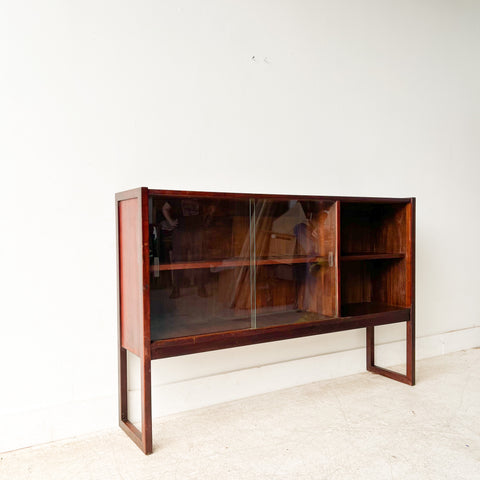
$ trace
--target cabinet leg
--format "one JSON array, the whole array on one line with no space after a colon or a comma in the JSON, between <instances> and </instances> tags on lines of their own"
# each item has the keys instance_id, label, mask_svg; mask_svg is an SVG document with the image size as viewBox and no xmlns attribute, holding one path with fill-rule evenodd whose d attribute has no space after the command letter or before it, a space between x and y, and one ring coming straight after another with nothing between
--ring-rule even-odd
<instances>
[{"instance_id":1,"label":"cabinet leg","mask_svg":"<svg viewBox=\"0 0 480 480\"><path fill-rule=\"evenodd\" d=\"M412 311L410 320L407 324L406 340L407 344L407 359L406 364L407 376L410 381L410 385L415 385L415 329L414 314Z\"/></svg>"},{"instance_id":2,"label":"cabinet leg","mask_svg":"<svg viewBox=\"0 0 480 480\"><path fill-rule=\"evenodd\" d=\"M375 345L374 336L374 327L372 326L366 328L366 366L367 370L373 373L379 374L397 381L411 385L415 385L415 334L414 323L411 317L410 321L406 322L406 375L388 369L376 366L374 356Z\"/></svg>"},{"instance_id":3,"label":"cabinet leg","mask_svg":"<svg viewBox=\"0 0 480 480\"><path fill-rule=\"evenodd\" d=\"M371 326L366 328L366 367L368 371L371 371L371 367L375 366L374 365L374 328L375 327Z\"/></svg>"},{"instance_id":4,"label":"cabinet leg","mask_svg":"<svg viewBox=\"0 0 480 480\"><path fill-rule=\"evenodd\" d=\"M144 454L152 454L152 422L151 399L151 359L144 358L142 368L142 383L141 387L142 393L142 441L144 448Z\"/></svg>"},{"instance_id":5,"label":"cabinet leg","mask_svg":"<svg viewBox=\"0 0 480 480\"><path fill-rule=\"evenodd\" d=\"M128 419L127 362L127 350L120 346L119 371L119 425L144 453L148 454L152 453L152 427L151 404L151 362L150 358L145 358L141 359L142 363L141 372L141 393L142 415L142 432L133 424Z\"/></svg>"},{"instance_id":6,"label":"cabinet leg","mask_svg":"<svg viewBox=\"0 0 480 480\"><path fill-rule=\"evenodd\" d=\"M128 421L128 397L127 390L128 392L127 375L127 350L123 348L120 348L119 369L119 422Z\"/></svg>"}]
</instances>

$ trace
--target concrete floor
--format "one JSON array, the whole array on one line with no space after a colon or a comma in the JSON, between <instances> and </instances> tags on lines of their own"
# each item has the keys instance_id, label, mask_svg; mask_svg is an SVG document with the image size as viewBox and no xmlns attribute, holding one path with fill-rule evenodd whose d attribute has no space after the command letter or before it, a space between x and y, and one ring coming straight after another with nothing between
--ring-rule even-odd
<instances>
[{"instance_id":1,"label":"concrete floor","mask_svg":"<svg viewBox=\"0 0 480 480\"><path fill-rule=\"evenodd\" d=\"M480 348L420 361L417 365L417 386L411 387L368 373L315 383L154 420L154 453L147 457L118 429L0 455L0 479L16 480L27 479L132 479L136 480L159 479L329 479L433 479L480 479Z\"/></svg>"}]
</instances>

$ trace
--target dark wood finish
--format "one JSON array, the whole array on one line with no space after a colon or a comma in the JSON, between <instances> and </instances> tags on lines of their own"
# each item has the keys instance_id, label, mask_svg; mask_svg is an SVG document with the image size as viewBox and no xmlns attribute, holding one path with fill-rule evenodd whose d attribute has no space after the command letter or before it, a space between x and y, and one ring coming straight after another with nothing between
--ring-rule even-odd
<instances>
[{"instance_id":1,"label":"dark wood finish","mask_svg":"<svg viewBox=\"0 0 480 480\"><path fill-rule=\"evenodd\" d=\"M327 316L337 316L337 307L336 303L337 289L336 279L337 251L337 242L336 229L337 225L336 216L337 214L336 203L324 202L321 205L321 210L313 221L313 225L317 225L316 230L316 244L315 248L319 255L314 260L322 262L322 267L317 270L310 280L311 284L309 289L304 285L298 290L298 300L297 305L299 309L308 312L312 312ZM315 292L312 292L312 285Z\"/></svg>"},{"instance_id":2,"label":"dark wood finish","mask_svg":"<svg viewBox=\"0 0 480 480\"><path fill-rule=\"evenodd\" d=\"M318 242L319 244L318 248L323 258L327 258L327 265L321 269L317 277L316 287L317 291L316 308L313 310L324 315L333 316L337 316L337 308L336 301L337 291L336 274L338 262L337 237L336 229L337 227L337 213L336 203L333 203L328 209L328 215L322 226L319 230ZM322 220L319 218L317 223L322 224Z\"/></svg>"},{"instance_id":3,"label":"dark wood finish","mask_svg":"<svg viewBox=\"0 0 480 480\"><path fill-rule=\"evenodd\" d=\"M344 304L342 307L342 315L345 317L351 316L366 315L389 312L403 309L406 307L401 307L385 303L377 302L363 302L359 303Z\"/></svg>"},{"instance_id":4,"label":"dark wood finish","mask_svg":"<svg viewBox=\"0 0 480 480\"><path fill-rule=\"evenodd\" d=\"M119 381L119 422L121 427L146 454L152 451L151 394L151 360L359 328L366 328L366 365L368 371L411 385L415 382L415 198L374 198L174 191L140 188L116 194L118 271ZM375 326L400 322L406 323L407 362L405 375L375 365ZM127 349L141 359L141 384L142 426L140 430L128 420L127 369ZM197 213L183 212L183 218L201 213L201 221L186 222L180 234L162 226L163 206L172 197L173 212L190 199L198 204ZM301 202L308 216L292 224L282 224L285 214L297 219L294 200ZM187 253L176 256L175 250L182 235L190 235ZM178 310L187 320L179 330L174 318L164 313ZM150 236L155 227L161 230L155 247L160 254L153 254ZM161 325L162 315L168 316L169 330ZM155 325L155 341L151 337L151 322ZM157 308L151 321L151 302ZM227 331L211 331L215 324ZM207 223L209 207L214 207ZM197 312L205 312L205 320ZM151 288L156 290L151 300ZM191 331L196 321L197 331ZM149 226L149 217L155 225Z\"/></svg>"},{"instance_id":5,"label":"dark wood finish","mask_svg":"<svg viewBox=\"0 0 480 480\"><path fill-rule=\"evenodd\" d=\"M138 428L128 420L120 421L120 426L124 431L135 443L145 454L145 450L142 437L142 434Z\"/></svg>"},{"instance_id":6,"label":"dark wood finish","mask_svg":"<svg viewBox=\"0 0 480 480\"><path fill-rule=\"evenodd\" d=\"M128 420L128 395L127 372L127 350L120 346L119 363L119 421L124 422Z\"/></svg>"},{"instance_id":7,"label":"dark wood finish","mask_svg":"<svg viewBox=\"0 0 480 480\"><path fill-rule=\"evenodd\" d=\"M377 268L376 271L376 277L373 282L374 298L378 301L394 305L409 306L406 299L406 265L405 260L391 260L393 261L378 262L374 262Z\"/></svg>"},{"instance_id":8,"label":"dark wood finish","mask_svg":"<svg viewBox=\"0 0 480 480\"><path fill-rule=\"evenodd\" d=\"M356 303L371 302L373 297L372 268L375 266L370 262L352 262L345 264L341 264L341 273L342 277L341 284L341 293L342 305Z\"/></svg>"},{"instance_id":9,"label":"dark wood finish","mask_svg":"<svg viewBox=\"0 0 480 480\"><path fill-rule=\"evenodd\" d=\"M179 270L188 269L199 269L217 267L231 267L250 266L251 262L250 259L230 259L226 260L221 260L197 261L155 265L150 266L150 272L159 271ZM256 259L255 264L259 266L267 265L310 263L321 259L325 259L328 257L310 256L299 256L297 257L277 257Z\"/></svg>"},{"instance_id":10,"label":"dark wood finish","mask_svg":"<svg viewBox=\"0 0 480 480\"><path fill-rule=\"evenodd\" d=\"M405 262L401 260L396 260L383 260L347 262L342 264L342 304L370 302L380 303L405 307L409 307L406 297L405 276Z\"/></svg>"},{"instance_id":11,"label":"dark wood finish","mask_svg":"<svg viewBox=\"0 0 480 480\"><path fill-rule=\"evenodd\" d=\"M406 384L411 386L415 384L411 380L408 376L391 370L373 365L368 370L373 373L382 375L386 377Z\"/></svg>"},{"instance_id":12,"label":"dark wood finish","mask_svg":"<svg viewBox=\"0 0 480 480\"><path fill-rule=\"evenodd\" d=\"M336 270L336 293L337 297L336 302L336 316L341 316L341 304L342 300L341 293L341 266L340 262L341 246L341 202L337 200L335 204L336 212L336 256L335 260Z\"/></svg>"},{"instance_id":13,"label":"dark wood finish","mask_svg":"<svg viewBox=\"0 0 480 480\"><path fill-rule=\"evenodd\" d=\"M407 249L409 245L407 213L412 203L370 203L352 202L342 206L341 238L342 286L342 303L375 302L401 306L410 306L407 296L407 275L408 253Z\"/></svg>"},{"instance_id":14,"label":"dark wood finish","mask_svg":"<svg viewBox=\"0 0 480 480\"><path fill-rule=\"evenodd\" d=\"M148 212L148 191L145 187L116 194L117 243L118 297L119 353L119 424L143 451L146 455L152 453L151 385L151 358L149 277L149 235ZM138 356L141 362L141 382L142 428L141 433L128 419L127 350Z\"/></svg>"},{"instance_id":15,"label":"dark wood finish","mask_svg":"<svg viewBox=\"0 0 480 480\"><path fill-rule=\"evenodd\" d=\"M374 366L375 362L374 339L374 326L368 326L366 329L366 355L367 363L366 367L368 371L371 371L371 367Z\"/></svg>"},{"instance_id":16,"label":"dark wood finish","mask_svg":"<svg viewBox=\"0 0 480 480\"><path fill-rule=\"evenodd\" d=\"M360 253L405 253L407 240L405 214L408 203L354 203L342 204L342 213L341 256Z\"/></svg>"},{"instance_id":17,"label":"dark wood finish","mask_svg":"<svg viewBox=\"0 0 480 480\"><path fill-rule=\"evenodd\" d=\"M416 223L415 219L416 211L416 199L412 198L407 211L407 236L409 240L407 247L407 256L406 260L407 266L406 284L407 302L410 307L410 320L407 324L407 337L406 341L407 345L407 375L411 385L415 385L416 380L415 375L415 347L416 343L415 336L415 249Z\"/></svg>"},{"instance_id":18,"label":"dark wood finish","mask_svg":"<svg viewBox=\"0 0 480 480\"><path fill-rule=\"evenodd\" d=\"M415 312L414 308L415 284L415 199L411 198L401 215L397 215L400 224L404 224L405 234L405 239L404 243L405 251L405 258L395 266L396 271L390 270L392 272L385 283L388 285L386 295L390 301L398 303L402 302L409 307L409 319L406 323L406 374L402 374L375 365L374 352L375 347L374 326L368 327L366 333L366 366L367 370L373 373L382 375L394 380L402 382L412 386L415 385Z\"/></svg>"},{"instance_id":19,"label":"dark wood finish","mask_svg":"<svg viewBox=\"0 0 480 480\"><path fill-rule=\"evenodd\" d=\"M363 254L358 254L342 255L340 258L341 261L356 261L373 260L398 259L405 258L405 253L374 253L376 254L368 253Z\"/></svg>"},{"instance_id":20,"label":"dark wood finish","mask_svg":"<svg viewBox=\"0 0 480 480\"><path fill-rule=\"evenodd\" d=\"M142 256L141 260L143 277L142 285L143 295L143 353L141 359L141 385L142 407L142 441L144 453L148 454L152 453L152 424L151 401L151 346L150 323L150 282L149 259L149 241L148 188L142 188L141 193L141 228Z\"/></svg>"},{"instance_id":21,"label":"dark wood finish","mask_svg":"<svg viewBox=\"0 0 480 480\"><path fill-rule=\"evenodd\" d=\"M414 385L415 381L411 371L408 370L409 358L409 348L408 333L407 336L407 373L403 374L375 365L374 354L375 343L374 342L374 325L367 327L367 346L366 350L367 358L367 363L366 367L368 371L372 372L409 385ZM411 325L411 321L407 321L407 332L408 330L408 326Z\"/></svg>"},{"instance_id":22,"label":"dark wood finish","mask_svg":"<svg viewBox=\"0 0 480 480\"><path fill-rule=\"evenodd\" d=\"M415 343L416 345L415 336L415 319L414 314L411 310L410 315L410 321L406 325L406 344L407 348L406 357L406 375L409 379L410 385L415 385Z\"/></svg>"},{"instance_id":23,"label":"dark wood finish","mask_svg":"<svg viewBox=\"0 0 480 480\"><path fill-rule=\"evenodd\" d=\"M149 189L148 191L150 196L160 195L172 197L179 196L202 197L221 199L248 199L252 198L259 199L272 199L301 200L324 201L330 201L334 202L339 201L343 203L384 203L393 204L398 203L405 204L410 202L411 198L366 197L341 197L313 195L297 195L246 193L220 192L193 191L167 190Z\"/></svg>"}]
</instances>

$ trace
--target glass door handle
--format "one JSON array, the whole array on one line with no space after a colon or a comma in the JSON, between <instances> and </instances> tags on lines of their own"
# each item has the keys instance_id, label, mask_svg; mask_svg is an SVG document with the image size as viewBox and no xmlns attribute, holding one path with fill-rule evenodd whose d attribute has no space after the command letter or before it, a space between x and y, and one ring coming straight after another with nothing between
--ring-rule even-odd
<instances>
[{"instance_id":1,"label":"glass door handle","mask_svg":"<svg viewBox=\"0 0 480 480\"><path fill-rule=\"evenodd\" d=\"M328 263L329 267L333 267L334 265L334 256L332 251L331 250L328 254Z\"/></svg>"}]
</instances>

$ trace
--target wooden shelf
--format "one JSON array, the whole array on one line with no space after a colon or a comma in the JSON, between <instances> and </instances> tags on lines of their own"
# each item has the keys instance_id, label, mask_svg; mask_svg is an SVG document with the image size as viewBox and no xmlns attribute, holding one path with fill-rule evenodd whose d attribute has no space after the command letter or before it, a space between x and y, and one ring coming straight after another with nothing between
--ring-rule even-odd
<instances>
[{"instance_id":1,"label":"wooden shelf","mask_svg":"<svg viewBox=\"0 0 480 480\"><path fill-rule=\"evenodd\" d=\"M343 261L354 261L373 260L396 259L400 259L405 258L405 253L355 253L353 254L347 254L341 255L340 260Z\"/></svg>"},{"instance_id":2,"label":"wooden shelf","mask_svg":"<svg viewBox=\"0 0 480 480\"><path fill-rule=\"evenodd\" d=\"M214 316L202 318L201 322L196 319L194 315L189 316L185 315L171 315L168 322L162 322L161 317L152 318L151 325L151 335L152 341L195 336L206 334L251 329L251 314L240 317L223 318ZM289 311L280 311L256 316L256 329L282 325L287 325L308 323L328 320L332 318L321 314L311 313L295 310Z\"/></svg>"},{"instance_id":3,"label":"wooden shelf","mask_svg":"<svg viewBox=\"0 0 480 480\"><path fill-rule=\"evenodd\" d=\"M355 303L343 304L341 308L341 316L344 317L356 316L390 312L400 310L410 310L405 307L397 306L379 302L362 302L360 303Z\"/></svg>"},{"instance_id":4,"label":"wooden shelf","mask_svg":"<svg viewBox=\"0 0 480 480\"><path fill-rule=\"evenodd\" d=\"M150 265L150 272L195 269L214 268L218 270L225 268L248 266L252 265L249 258L235 258L234 259L218 260L193 261L189 262L181 262L168 264ZM328 257L312 256L294 256L290 257L282 257L256 258L255 265L260 266L265 265L292 264L311 263L321 260L319 259L326 260Z\"/></svg>"}]
</instances>

